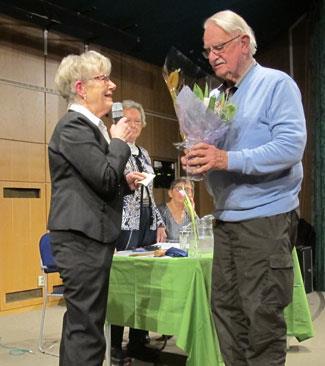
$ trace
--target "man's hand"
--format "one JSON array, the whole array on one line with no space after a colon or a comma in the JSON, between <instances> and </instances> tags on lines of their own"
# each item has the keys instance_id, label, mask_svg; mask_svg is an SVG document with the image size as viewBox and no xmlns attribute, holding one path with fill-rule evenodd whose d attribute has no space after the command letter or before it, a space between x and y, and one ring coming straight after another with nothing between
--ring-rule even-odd
<instances>
[{"instance_id":1,"label":"man's hand","mask_svg":"<svg viewBox=\"0 0 325 366\"><path fill-rule=\"evenodd\" d=\"M145 175L139 172L135 171L127 174L125 177L130 189L133 190L137 189L139 186L139 182L145 178Z\"/></svg>"},{"instance_id":2,"label":"man's hand","mask_svg":"<svg viewBox=\"0 0 325 366\"><path fill-rule=\"evenodd\" d=\"M184 170L190 169L191 174L203 174L213 169L222 170L227 170L228 166L228 155L226 151L217 148L213 145L211 145L204 143L199 143L195 145L191 149L185 150L185 155L181 159L182 166Z\"/></svg>"}]
</instances>

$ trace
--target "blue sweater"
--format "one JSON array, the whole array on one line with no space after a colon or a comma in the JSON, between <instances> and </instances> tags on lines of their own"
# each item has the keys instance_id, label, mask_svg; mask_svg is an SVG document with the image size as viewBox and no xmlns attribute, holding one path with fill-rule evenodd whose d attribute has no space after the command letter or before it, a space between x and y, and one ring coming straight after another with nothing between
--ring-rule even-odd
<instances>
[{"instance_id":1,"label":"blue sweater","mask_svg":"<svg viewBox=\"0 0 325 366\"><path fill-rule=\"evenodd\" d=\"M228 151L228 171L213 170L207 174L207 183L209 192L213 195L215 204L215 217L225 221L237 221L259 217L269 216L291 211L299 206L298 194L300 190L303 176L303 171L301 162L306 141L306 130L304 113L299 90L295 82L286 74L280 71L263 67L256 63L245 76L231 100L237 107L237 112L225 137L218 147Z\"/></svg>"}]
</instances>

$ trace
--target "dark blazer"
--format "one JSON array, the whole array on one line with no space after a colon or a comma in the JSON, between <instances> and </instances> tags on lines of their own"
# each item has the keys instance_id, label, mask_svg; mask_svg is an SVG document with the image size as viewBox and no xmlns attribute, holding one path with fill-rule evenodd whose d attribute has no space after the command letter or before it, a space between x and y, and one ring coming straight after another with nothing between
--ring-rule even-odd
<instances>
[{"instance_id":1,"label":"dark blazer","mask_svg":"<svg viewBox=\"0 0 325 366\"><path fill-rule=\"evenodd\" d=\"M104 243L109 243L115 241L120 233L121 225L121 217L123 196L130 193L123 172L130 154L130 149L126 143L119 139L114 139L108 144L99 129L82 114L69 110L58 123L54 131L48 147L50 172L52 184L51 203L48 224L48 230L74 230L82 233L91 238Z\"/></svg>"}]
</instances>

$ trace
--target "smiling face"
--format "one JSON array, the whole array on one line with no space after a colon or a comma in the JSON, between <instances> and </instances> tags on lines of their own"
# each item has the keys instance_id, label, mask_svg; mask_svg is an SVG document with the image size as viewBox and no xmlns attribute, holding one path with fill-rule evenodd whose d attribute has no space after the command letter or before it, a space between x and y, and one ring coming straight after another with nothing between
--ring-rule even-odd
<instances>
[{"instance_id":1,"label":"smiling face","mask_svg":"<svg viewBox=\"0 0 325 366\"><path fill-rule=\"evenodd\" d=\"M136 108L128 108L123 110L123 113L127 120L129 127L131 127L132 134L128 142L135 143L137 139L140 135L143 128L144 127L141 119L141 115L140 111Z\"/></svg>"},{"instance_id":2,"label":"smiling face","mask_svg":"<svg viewBox=\"0 0 325 366\"><path fill-rule=\"evenodd\" d=\"M112 95L116 88L116 86L109 78L106 74L97 74L92 77L86 80L78 80L76 83L76 89L78 93L82 100L82 104L88 109L95 115L100 118L107 114L111 109L113 102Z\"/></svg>"},{"instance_id":3,"label":"smiling face","mask_svg":"<svg viewBox=\"0 0 325 366\"><path fill-rule=\"evenodd\" d=\"M250 61L249 42L249 37L246 35L241 35L234 33L230 34L226 33L223 29L211 22L208 22L205 29L203 37L204 48L208 51L208 60L217 77L236 83L246 69L247 65Z\"/></svg>"}]
</instances>

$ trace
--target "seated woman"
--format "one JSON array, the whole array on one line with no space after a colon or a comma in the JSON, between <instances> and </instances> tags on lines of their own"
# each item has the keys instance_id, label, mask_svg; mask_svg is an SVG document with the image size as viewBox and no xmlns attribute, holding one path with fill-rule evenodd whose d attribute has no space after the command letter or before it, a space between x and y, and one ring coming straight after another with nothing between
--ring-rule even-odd
<instances>
[{"instance_id":1,"label":"seated woman","mask_svg":"<svg viewBox=\"0 0 325 366\"><path fill-rule=\"evenodd\" d=\"M186 212L184 204L184 195L180 192L184 190L194 205L194 182L184 177L181 177L176 179L172 182L168 191L168 195L170 199L167 203L162 204L158 206L160 212L166 226L167 240L173 242L179 242L179 233L182 228L190 223L190 218L188 213Z\"/></svg>"}]
</instances>

